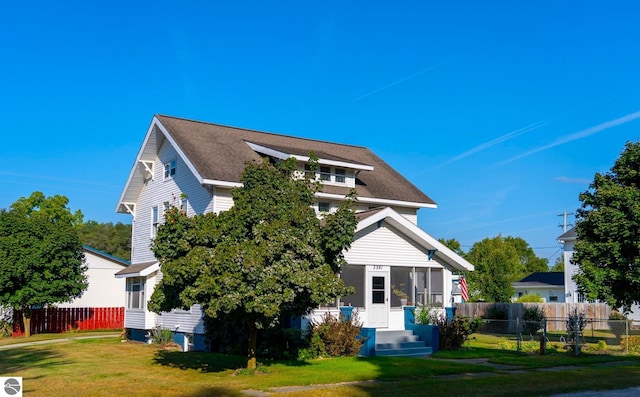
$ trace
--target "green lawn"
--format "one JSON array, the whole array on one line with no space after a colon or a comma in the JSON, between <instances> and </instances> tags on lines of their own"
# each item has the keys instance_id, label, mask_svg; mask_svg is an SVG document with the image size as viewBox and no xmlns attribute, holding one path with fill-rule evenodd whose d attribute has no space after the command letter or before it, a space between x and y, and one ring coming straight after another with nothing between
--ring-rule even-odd
<instances>
[{"instance_id":1,"label":"green lawn","mask_svg":"<svg viewBox=\"0 0 640 397\"><path fill-rule=\"evenodd\" d=\"M121 342L119 338L85 339L4 350L0 350L0 376L20 376L24 378L25 396L102 396L125 395L156 396L240 396L247 389L268 390L276 387L327 384L358 381L362 383L291 391L287 396L383 396L412 395L451 396L455 390L455 395L476 396L533 396L580 390L640 386L640 362L636 357L583 355L577 358L567 354L560 354L542 357L535 355L520 355L510 352L491 348L489 340L476 339L477 347L467 346L467 350L456 352L458 357L468 357L470 352L490 358L491 362L515 365L531 369L523 373L505 372L488 365L452 360L397 358L356 358L322 359L303 362L263 362L256 374L238 370L246 363L243 357L194 352L184 353L151 345L127 342ZM624 360L625 364L613 366L594 366L605 360ZM580 365L585 367L548 371L539 368L558 366ZM437 355L455 359L456 354L442 352Z\"/></svg>"}]
</instances>

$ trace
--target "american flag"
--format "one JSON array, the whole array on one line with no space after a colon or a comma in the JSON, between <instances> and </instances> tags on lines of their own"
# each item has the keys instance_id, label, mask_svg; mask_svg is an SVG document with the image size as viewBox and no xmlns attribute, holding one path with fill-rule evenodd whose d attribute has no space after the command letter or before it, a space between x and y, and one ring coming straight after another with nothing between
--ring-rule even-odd
<instances>
[{"instance_id":1,"label":"american flag","mask_svg":"<svg viewBox=\"0 0 640 397\"><path fill-rule=\"evenodd\" d=\"M461 297L463 301L464 302L468 301L469 298L468 293L468 288L467 284L466 279L463 275L459 279L459 283L461 290Z\"/></svg>"}]
</instances>

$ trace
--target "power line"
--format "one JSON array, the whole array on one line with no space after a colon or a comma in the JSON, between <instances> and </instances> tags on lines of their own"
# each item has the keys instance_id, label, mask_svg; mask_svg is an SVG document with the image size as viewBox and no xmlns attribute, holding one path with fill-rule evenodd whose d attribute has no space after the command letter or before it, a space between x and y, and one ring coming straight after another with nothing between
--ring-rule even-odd
<instances>
[{"instance_id":1,"label":"power line","mask_svg":"<svg viewBox=\"0 0 640 397\"><path fill-rule=\"evenodd\" d=\"M576 214L572 212L570 213L568 213L565 211L561 214L556 215L559 216L563 217L563 223L559 225L557 225L563 229L563 233L566 233L568 225L569 226L573 226L573 224L568 224L567 221L567 216Z\"/></svg>"}]
</instances>

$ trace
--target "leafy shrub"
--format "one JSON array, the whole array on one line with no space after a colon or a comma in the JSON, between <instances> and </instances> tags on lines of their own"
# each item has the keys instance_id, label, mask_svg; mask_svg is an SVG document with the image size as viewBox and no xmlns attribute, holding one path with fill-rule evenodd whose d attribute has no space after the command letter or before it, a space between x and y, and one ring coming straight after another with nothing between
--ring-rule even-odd
<instances>
[{"instance_id":1,"label":"leafy shrub","mask_svg":"<svg viewBox=\"0 0 640 397\"><path fill-rule=\"evenodd\" d=\"M604 340L600 340L596 343L587 343L582 346L581 351L598 352L607 352L608 347L606 341Z\"/></svg>"},{"instance_id":2,"label":"leafy shrub","mask_svg":"<svg viewBox=\"0 0 640 397\"><path fill-rule=\"evenodd\" d=\"M162 328L159 326L152 330L151 336L153 343L163 345L168 345L173 343L173 336L171 330L167 328Z\"/></svg>"},{"instance_id":3,"label":"leafy shrub","mask_svg":"<svg viewBox=\"0 0 640 397\"><path fill-rule=\"evenodd\" d=\"M571 334L576 331L576 325L578 332L582 332L587 324L587 320L586 313L582 312L581 313L573 312L568 315L566 321L566 327L567 333Z\"/></svg>"},{"instance_id":4,"label":"leafy shrub","mask_svg":"<svg viewBox=\"0 0 640 397\"><path fill-rule=\"evenodd\" d=\"M546 314L543 308L539 306L535 305L525 306L523 310L523 325L524 331L532 336L537 333L537 331L541 329L543 320L546 320Z\"/></svg>"},{"instance_id":5,"label":"leafy shrub","mask_svg":"<svg viewBox=\"0 0 640 397\"><path fill-rule=\"evenodd\" d=\"M627 349L627 345L628 347L628 352L632 354L640 354L640 336L626 336L622 338L621 343L621 347L625 352Z\"/></svg>"},{"instance_id":6,"label":"leafy shrub","mask_svg":"<svg viewBox=\"0 0 640 397\"><path fill-rule=\"evenodd\" d=\"M521 303L542 303L543 299L540 295L536 294L527 294L518 298L516 302Z\"/></svg>"},{"instance_id":7,"label":"leafy shrub","mask_svg":"<svg viewBox=\"0 0 640 397\"><path fill-rule=\"evenodd\" d=\"M439 327L439 344L440 350L459 350L472 333L476 332L482 321L480 318L471 319L470 317L456 316L452 319L448 319L443 317L436 317L434 324Z\"/></svg>"},{"instance_id":8,"label":"leafy shrub","mask_svg":"<svg viewBox=\"0 0 640 397\"><path fill-rule=\"evenodd\" d=\"M624 314L614 310L610 314L608 323L609 327L616 337L619 338L626 334L626 330L627 324L631 326L630 322Z\"/></svg>"},{"instance_id":9,"label":"leafy shrub","mask_svg":"<svg viewBox=\"0 0 640 397\"><path fill-rule=\"evenodd\" d=\"M597 344L597 346L598 350L602 351L606 351L607 349L607 345L605 340L599 340Z\"/></svg>"},{"instance_id":10,"label":"leafy shrub","mask_svg":"<svg viewBox=\"0 0 640 397\"><path fill-rule=\"evenodd\" d=\"M308 348L301 350L298 357L302 359L320 357L357 356L364 342L359 336L362 325L358 318L357 312L355 310L350 319L345 318L342 314L337 318L328 313L324 314L320 322L311 322L309 325L309 330L307 334Z\"/></svg>"},{"instance_id":11,"label":"leafy shrub","mask_svg":"<svg viewBox=\"0 0 640 397\"><path fill-rule=\"evenodd\" d=\"M423 306L413 311L416 324L426 325L430 325L438 323L439 319L442 319L445 315L444 311L439 309L435 309L428 306Z\"/></svg>"}]
</instances>

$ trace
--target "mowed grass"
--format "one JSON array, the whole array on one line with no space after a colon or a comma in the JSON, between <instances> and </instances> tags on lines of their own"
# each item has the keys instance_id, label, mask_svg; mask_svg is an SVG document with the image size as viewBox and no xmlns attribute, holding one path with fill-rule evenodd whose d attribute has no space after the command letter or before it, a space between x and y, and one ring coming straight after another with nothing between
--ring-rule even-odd
<instances>
[{"instance_id":1,"label":"mowed grass","mask_svg":"<svg viewBox=\"0 0 640 397\"><path fill-rule=\"evenodd\" d=\"M186 353L151 345L128 342L121 342L119 338L84 339L5 350L0 350L0 376L23 376L26 396L102 396L125 395L154 396L242 396L242 390L252 389L273 391L275 387L325 385L314 389L287 390L287 396L382 396L415 395L450 396L455 389L455 395L476 396L533 396L579 390L616 388L640 385L640 364L632 357L613 357L618 360L625 360L626 364L609 367L588 367L555 371L538 370L521 373L503 373L490 366L450 360L377 357L373 358L347 358L314 360L303 362L263 362L256 374L240 370L246 363L243 357L194 352ZM495 353L491 360L500 359L542 362L547 357L531 356L518 356L506 351L500 356ZM570 361L576 357L562 355L568 364L584 365L593 363L582 357L580 362ZM325 386L341 382L362 382L338 386ZM556 364L547 362L542 367Z\"/></svg>"}]
</instances>

